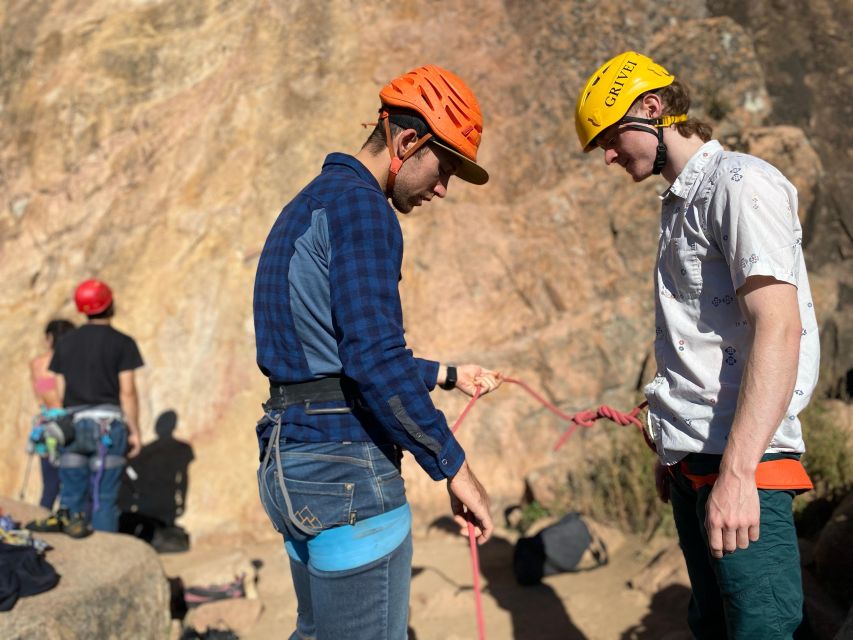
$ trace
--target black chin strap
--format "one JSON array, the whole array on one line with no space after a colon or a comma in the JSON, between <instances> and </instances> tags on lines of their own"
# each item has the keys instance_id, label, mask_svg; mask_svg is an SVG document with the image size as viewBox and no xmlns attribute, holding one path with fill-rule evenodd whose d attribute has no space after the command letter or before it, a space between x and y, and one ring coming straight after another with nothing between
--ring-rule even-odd
<instances>
[{"instance_id":1,"label":"black chin strap","mask_svg":"<svg viewBox=\"0 0 853 640\"><path fill-rule=\"evenodd\" d=\"M655 175L660 174L667 162L667 148L664 142L663 135L663 129L673 124L687 120L686 114L675 116L664 116L660 118L650 119L631 116L624 116L620 122L637 123L641 124L630 124L624 129L643 131L656 136L658 140L657 150L652 172Z\"/></svg>"}]
</instances>

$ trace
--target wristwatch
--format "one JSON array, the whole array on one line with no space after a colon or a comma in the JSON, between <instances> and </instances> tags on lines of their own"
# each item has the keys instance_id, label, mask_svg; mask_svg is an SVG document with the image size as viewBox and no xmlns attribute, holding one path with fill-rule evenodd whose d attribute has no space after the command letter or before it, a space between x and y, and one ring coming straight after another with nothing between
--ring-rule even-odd
<instances>
[{"instance_id":1,"label":"wristwatch","mask_svg":"<svg viewBox=\"0 0 853 640\"><path fill-rule=\"evenodd\" d=\"M457 374L457 370L456 366L452 365L447 365L446 369L446 373L445 380L443 384L439 385L442 389L447 390L451 390L455 388L458 379Z\"/></svg>"}]
</instances>

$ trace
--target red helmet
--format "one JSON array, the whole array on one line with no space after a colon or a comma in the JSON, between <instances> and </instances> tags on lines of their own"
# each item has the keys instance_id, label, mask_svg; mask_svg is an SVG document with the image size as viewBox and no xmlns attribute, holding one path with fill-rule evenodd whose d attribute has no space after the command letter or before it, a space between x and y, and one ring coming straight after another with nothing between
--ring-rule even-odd
<instances>
[{"instance_id":1,"label":"red helmet","mask_svg":"<svg viewBox=\"0 0 853 640\"><path fill-rule=\"evenodd\" d=\"M112 292L108 285L101 281L96 279L91 279L83 282L78 286L75 292L75 302L78 310L87 315L97 315L109 308L113 301Z\"/></svg>"}]
</instances>

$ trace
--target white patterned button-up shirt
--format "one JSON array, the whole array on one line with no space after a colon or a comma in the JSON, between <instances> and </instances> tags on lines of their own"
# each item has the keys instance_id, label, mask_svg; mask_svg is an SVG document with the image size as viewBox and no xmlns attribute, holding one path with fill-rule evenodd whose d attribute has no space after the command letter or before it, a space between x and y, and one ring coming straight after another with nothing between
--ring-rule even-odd
<instances>
[{"instance_id":1,"label":"white patterned button-up shirt","mask_svg":"<svg viewBox=\"0 0 853 640\"><path fill-rule=\"evenodd\" d=\"M804 446L798 414L808 403L818 378L819 352L817 324L802 252L802 230L797 214L797 190L776 168L755 156L725 151L715 139L700 148L662 197L661 226L655 281L656 299L656 378L644 388L649 402L649 429L663 463L671 466L690 452L722 454L733 422L743 370L752 345L752 333L735 293L750 276L768 276L797 286L802 332L796 386L786 415L774 435L766 452L804 452Z\"/></svg>"}]
</instances>

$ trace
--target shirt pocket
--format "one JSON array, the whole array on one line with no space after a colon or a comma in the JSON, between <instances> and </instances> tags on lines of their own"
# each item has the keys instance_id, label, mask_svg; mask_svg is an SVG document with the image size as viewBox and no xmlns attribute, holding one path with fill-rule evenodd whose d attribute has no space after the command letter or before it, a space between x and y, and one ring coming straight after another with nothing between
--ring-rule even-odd
<instances>
[{"instance_id":1,"label":"shirt pocket","mask_svg":"<svg viewBox=\"0 0 853 640\"><path fill-rule=\"evenodd\" d=\"M701 295L703 284L700 257L695 242L690 242L685 236L673 238L668 249L667 260L667 270L671 277L674 296L680 300L693 299Z\"/></svg>"}]
</instances>

